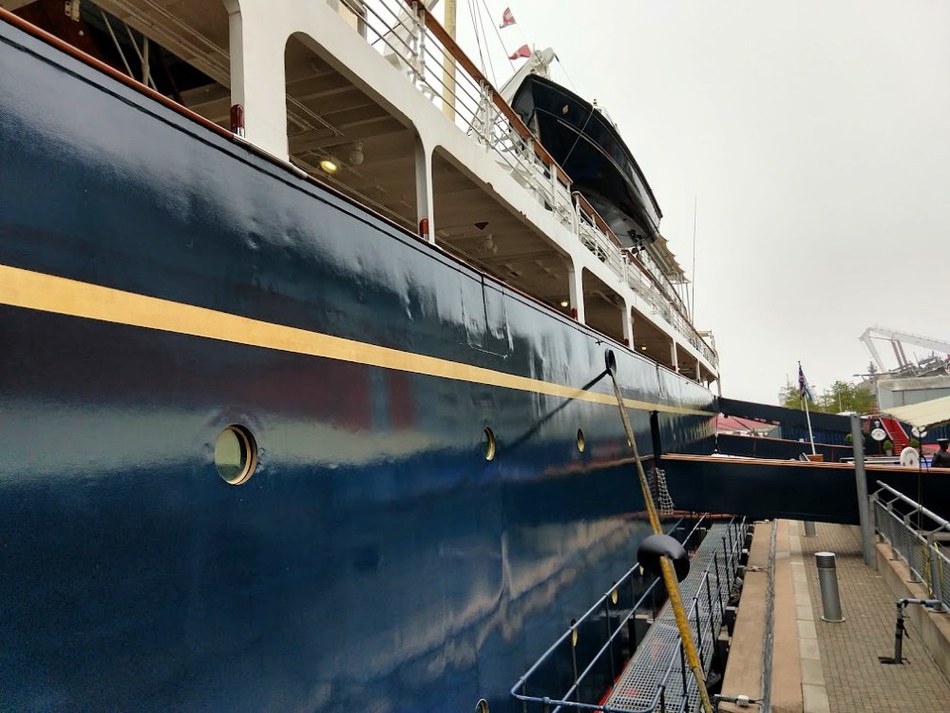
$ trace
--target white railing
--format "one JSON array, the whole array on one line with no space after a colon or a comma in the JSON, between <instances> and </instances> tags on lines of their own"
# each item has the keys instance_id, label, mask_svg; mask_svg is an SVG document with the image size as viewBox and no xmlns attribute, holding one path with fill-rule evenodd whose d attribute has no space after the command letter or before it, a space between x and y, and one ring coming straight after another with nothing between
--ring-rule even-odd
<instances>
[{"instance_id":1,"label":"white railing","mask_svg":"<svg viewBox=\"0 0 950 713\"><path fill-rule=\"evenodd\" d=\"M655 315L663 319L714 367L718 366L718 357L685 316L685 306L666 276L649 255L643 252L633 257L623 250L620 242L603 219L579 193L572 193L570 178L530 132L515 112L495 91L490 82L420 2L409 0L340 0L352 14L357 32L395 66L434 104L443 108L458 128L475 139L542 205L551 210L559 222L574 233L578 240L614 273L622 284L626 284L651 305ZM445 67L450 67L449 78L445 77Z\"/></svg>"}]
</instances>

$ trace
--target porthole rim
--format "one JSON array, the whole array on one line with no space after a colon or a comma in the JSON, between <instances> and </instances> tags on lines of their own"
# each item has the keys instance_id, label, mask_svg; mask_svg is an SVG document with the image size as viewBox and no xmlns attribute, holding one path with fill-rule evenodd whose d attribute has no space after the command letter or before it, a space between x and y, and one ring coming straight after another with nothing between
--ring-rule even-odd
<instances>
[{"instance_id":1,"label":"porthole rim","mask_svg":"<svg viewBox=\"0 0 950 713\"><path fill-rule=\"evenodd\" d=\"M483 456L486 462L491 462L497 457L497 439L493 430L491 427L486 425L483 430L483 435L485 439Z\"/></svg>"},{"instance_id":2,"label":"porthole rim","mask_svg":"<svg viewBox=\"0 0 950 713\"><path fill-rule=\"evenodd\" d=\"M228 430L237 437L247 456L245 464L240 476L232 480L225 477L218 466L216 459L214 463L216 471L223 482L231 486L239 486L245 484L252 476L256 470L258 463L258 448L256 440L249 428L239 423L230 423L222 429L215 440L214 447L216 451L218 441Z\"/></svg>"}]
</instances>

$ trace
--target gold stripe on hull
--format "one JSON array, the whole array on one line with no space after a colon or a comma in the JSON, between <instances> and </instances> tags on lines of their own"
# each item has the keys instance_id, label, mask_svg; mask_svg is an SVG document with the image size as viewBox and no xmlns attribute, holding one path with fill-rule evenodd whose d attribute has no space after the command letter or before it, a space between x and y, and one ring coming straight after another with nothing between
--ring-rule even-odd
<instances>
[{"instance_id":1,"label":"gold stripe on hull","mask_svg":"<svg viewBox=\"0 0 950 713\"><path fill-rule=\"evenodd\" d=\"M0 304L89 319L168 332L251 346L372 366L589 402L617 405L613 395L586 391L573 387L515 375L453 361L399 350L249 318L215 310L119 290L8 266L0 265ZM628 408L656 410L679 414L712 415L706 411L625 399Z\"/></svg>"}]
</instances>

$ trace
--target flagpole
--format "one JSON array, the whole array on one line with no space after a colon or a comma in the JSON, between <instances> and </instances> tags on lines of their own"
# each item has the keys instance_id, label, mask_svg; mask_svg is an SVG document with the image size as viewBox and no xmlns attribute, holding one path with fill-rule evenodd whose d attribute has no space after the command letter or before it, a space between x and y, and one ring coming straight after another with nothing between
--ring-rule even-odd
<instances>
[{"instance_id":1,"label":"flagpole","mask_svg":"<svg viewBox=\"0 0 950 713\"><path fill-rule=\"evenodd\" d=\"M805 412L812 452L812 456L817 455L815 446L814 439L808 406L808 401L812 398L810 389L802 368L800 360L798 363L799 387L800 398Z\"/></svg>"},{"instance_id":2,"label":"flagpole","mask_svg":"<svg viewBox=\"0 0 950 713\"><path fill-rule=\"evenodd\" d=\"M813 455L816 455L816 451L810 418L808 406L808 399L802 396L802 400L804 407L809 434L812 452Z\"/></svg>"}]
</instances>

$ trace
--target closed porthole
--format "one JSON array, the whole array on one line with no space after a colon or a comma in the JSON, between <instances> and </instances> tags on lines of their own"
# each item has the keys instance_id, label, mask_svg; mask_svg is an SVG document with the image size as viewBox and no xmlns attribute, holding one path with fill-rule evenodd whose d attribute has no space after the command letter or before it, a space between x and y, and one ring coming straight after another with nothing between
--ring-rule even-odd
<instances>
[{"instance_id":1,"label":"closed porthole","mask_svg":"<svg viewBox=\"0 0 950 713\"><path fill-rule=\"evenodd\" d=\"M495 436L491 428L487 427L484 430L484 456L486 461L491 461L495 458L496 452L496 441Z\"/></svg>"},{"instance_id":2,"label":"closed porthole","mask_svg":"<svg viewBox=\"0 0 950 713\"><path fill-rule=\"evenodd\" d=\"M586 442L583 430L579 428L577 431L576 439L576 443L578 451L582 453L585 451L586 446Z\"/></svg>"},{"instance_id":3,"label":"closed porthole","mask_svg":"<svg viewBox=\"0 0 950 713\"><path fill-rule=\"evenodd\" d=\"M477 702L475 712L478 713L490 713L489 703L485 699L481 699Z\"/></svg>"},{"instance_id":4,"label":"closed porthole","mask_svg":"<svg viewBox=\"0 0 950 713\"><path fill-rule=\"evenodd\" d=\"M230 485L240 485L246 482L251 477L257 464L257 446L252 434L245 427L233 424L226 427L216 439L214 454L215 465L221 478Z\"/></svg>"}]
</instances>

